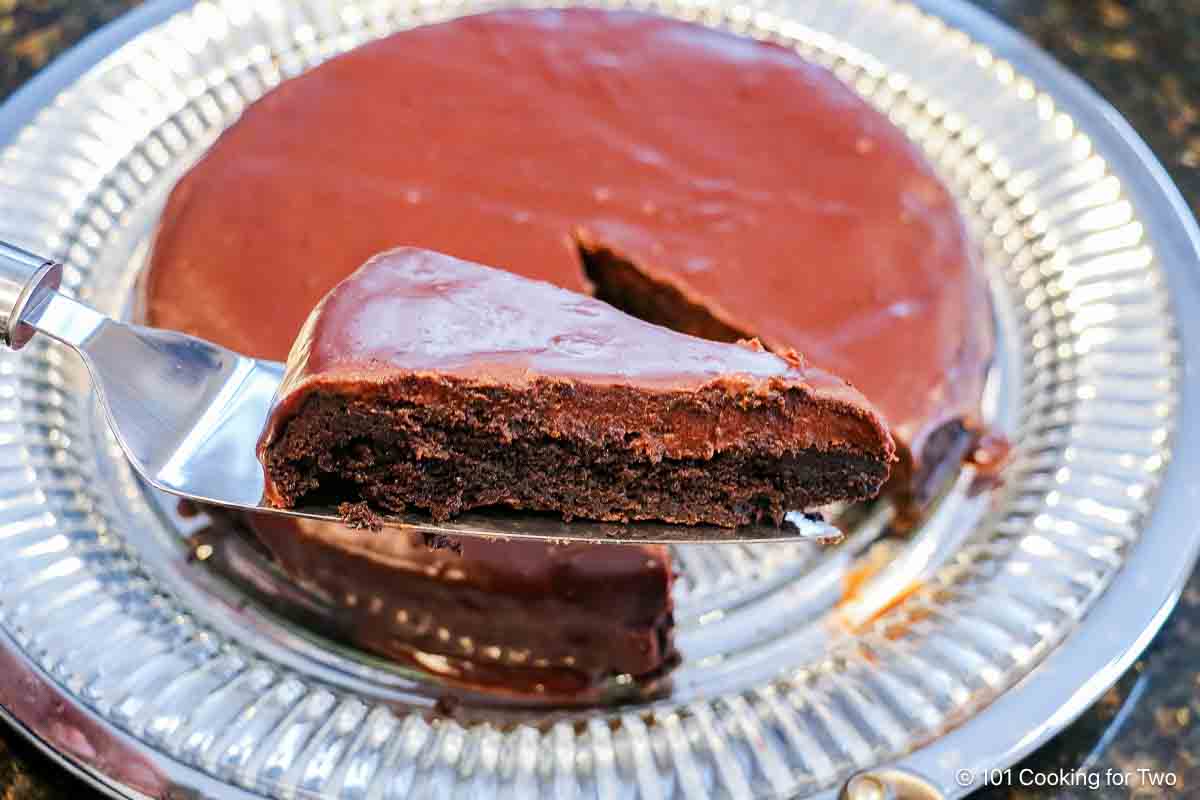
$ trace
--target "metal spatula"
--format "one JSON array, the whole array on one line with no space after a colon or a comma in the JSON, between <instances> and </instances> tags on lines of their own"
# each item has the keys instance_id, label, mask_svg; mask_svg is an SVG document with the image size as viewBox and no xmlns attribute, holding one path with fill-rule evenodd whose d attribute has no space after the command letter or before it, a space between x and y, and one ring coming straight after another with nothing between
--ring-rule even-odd
<instances>
[{"instance_id":1,"label":"metal spatula","mask_svg":"<svg viewBox=\"0 0 1200 800\"><path fill-rule=\"evenodd\" d=\"M122 323L58 292L63 266L0 241L0 343L18 351L39 331L71 347L84 361L113 432L133 467L154 487L192 501L250 511L338 522L340 518L332 507L317 507L283 510L263 505L264 476L254 450L285 368L281 363L252 359L196 338L175 332ZM416 514L389 518L387 524L435 534L605 542L741 542L804 539L833 540L841 537L837 529L822 520L796 512L781 526L749 526L735 529L659 524L618 524L575 521L568 523L548 515L488 512L468 515L440 524Z\"/></svg>"}]
</instances>

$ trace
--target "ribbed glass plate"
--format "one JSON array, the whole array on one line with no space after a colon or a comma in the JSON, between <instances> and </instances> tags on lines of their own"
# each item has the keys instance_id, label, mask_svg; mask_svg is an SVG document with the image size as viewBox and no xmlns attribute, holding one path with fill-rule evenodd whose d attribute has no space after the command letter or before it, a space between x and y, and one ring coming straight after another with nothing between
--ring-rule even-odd
<instances>
[{"instance_id":1,"label":"ribbed glass plate","mask_svg":"<svg viewBox=\"0 0 1200 800\"><path fill-rule=\"evenodd\" d=\"M787 44L830 68L920 143L958 195L983 254L993 292L999 348L986 403L990 422L1018 445L1003 488L975 493L965 472L909 541L875 542L887 510L876 510L835 550L807 544L676 548L678 643L685 658L665 696L637 705L597 709L506 708L469 696L450 719L435 711L438 684L316 637L268 612L188 556L183 528L132 476L93 406L85 376L67 352L42 343L0 358L0 627L4 635L0 694L13 716L74 765L119 791L330 797L784 798L833 792L853 773L896 762L923 772L935 794L964 791L955 769L997 766L1060 727L1151 631L1195 555L1194 525L1148 525L1180 425L1181 356L1163 251L1186 254L1194 236L1136 143L1110 156L1078 117L1013 65L1028 45L953 5L938 6L993 33L1007 58L913 6L885 0L758 4L663 2L636 5ZM0 154L0 237L67 260L66 287L111 313L125 313L163 201L173 182L247 104L279 82L362 42L414 25L497 6L485 2L365 0L224 0L187 6L119 46L44 104ZM1122 575L1126 602L1147 608L1088 651L1074 644L1072 670L1047 679L1044 663L1112 614L1090 611ZM1024 52L1090 119L1106 142L1129 135L1061 72ZM994 751L979 749L979 724L1022 691L1036 701L993 722ZM1128 574L1137 554L1163 568L1153 577ZM1174 522L1193 522L1175 501ZM34 702L15 698L19 679Z\"/></svg>"}]
</instances>

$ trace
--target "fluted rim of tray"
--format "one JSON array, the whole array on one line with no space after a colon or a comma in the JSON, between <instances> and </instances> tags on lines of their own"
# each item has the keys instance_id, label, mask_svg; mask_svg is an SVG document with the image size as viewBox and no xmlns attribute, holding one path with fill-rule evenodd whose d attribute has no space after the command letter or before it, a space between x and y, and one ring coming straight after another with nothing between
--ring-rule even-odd
<instances>
[{"instance_id":1,"label":"fluted rim of tray","mask_svg":"<svg viewBox=\"0 0 1200 800\"><path fill-rule=\"evenodd\" d=\"M964 198L977 198L991 237L1009 257L1030 318L1015 322L1051 338L1034 346L1017 390L1049 405L1017 422L1020 439L1052 454L1043 466L1029 453L1000 510L981 523L990 532L965 544L919 595L852 642L830 670L723 696L697 698L684 707L622 712L615 733L597 716L580 735L568 724L470 732L453 721L434 726L415 711L404 716L319 686L255 656L237 675L248 688L290 708L287 725L306 720L312 737L293 765L332 759L344 789L352 757L391 748L417 781L442 766L462 773L464 747L491 776L513 790L581 780L587 793L624 782L647 798L671 788L687 796L760 796L758 791L832 793L851 772L893 764L922 776L946 797L965 793L981 770L1012 762L1065 725L1103 691L1141 650L1173 605L1195 560L1198 540L1189 513L1189 476L1197 475L1200 432L1185 406L1197 389L1185 366L1197 363L1196 310L1195 266L1199 239L1191 214L1144 145L1112 109L1021 37L964 4L929 1L923 10L888 0L849 0L818 8L665 2L641 6L793 42L892 113L893 119L925 144ZM51 67L6 105L6 181L0 188L0 233L69 260L68 286L86 289L90 266L121 203L114 169L153 174L171 145L127 130L83 126L64 135L101 143L92 162L46 172L50 142L122 70L150 69L137 50L156 43L160 54L267 13L278 4L163 2L133 13ZM0 576L0 622L5 668L0 693L11 717L70 764L117 791L162 789L163 783L213 792L278 791L281 784L243 767L263 754L229 765L204 750L171 749L132 727L120 701L154 702L154 696L105 697L104 676L80 675L29 624L38 586L14 587L8 572ZM79 533L89 540L86 553L111 555L145 591L145 608L169 617L181 611L168 590L143 573L79 481L87 476L65 436L72 411L55 351L40 347L38 364L0 357L0 449L16 455L16 468L0 474L0 539L56 579L80 569ZM952 704L916 730L896 731L904 716L879 698L904 694L877 683L897 640L920 628L929 637L957 635L914 663L947 658ZM1061 606L1025 612L1037 640L1024 644L1014 618L987 601L988 570L1023 563L1040 570L1046 559L1068 565L1045 578L1079 585L1056 596ZM370 10L402 4L364 1L341 7L364 10L341 38L320 36L320 19L288 43L316 60L372 35ZM1054 460L1076 445L1080 425L1113 449L1115 461L1082 468ZM222 114L220 86L195 73L195 85L181 85L180 108ZM168 641L211 649L212 658L237 659L240 646L209 630L173 630ZM741 755L737 748L762 742L765 726L777 724L792 750ZM401 9L431 19L498 5L425 3ZM1117 485L1072 499L1073 479L1059 480L1063 468ZM1118 410L1120 419L1079 420L1080 400ZM1092 271L1107 269L1112 279L1088 294ZM1104 363L1114 340L1135 354ZM980 651L1017 661L1001 669ZM328 11L337 5L313 0L297 6ZM979 687L955 685L965 674L983 679ZM826 690L836 694L837 710L821 704ZM805 743L809 723L826 733ZM1017 547L1031 552L1022 563L1010 560ZM112 619L137 618L126 606ZM1135 374L1132 387L1112 376ZM146 661L166 651L148 646ZM1022 154L1046 161L1013 162ZM1112 504L1112 491L1131 502Z\"/></svg>"}]
</instances>

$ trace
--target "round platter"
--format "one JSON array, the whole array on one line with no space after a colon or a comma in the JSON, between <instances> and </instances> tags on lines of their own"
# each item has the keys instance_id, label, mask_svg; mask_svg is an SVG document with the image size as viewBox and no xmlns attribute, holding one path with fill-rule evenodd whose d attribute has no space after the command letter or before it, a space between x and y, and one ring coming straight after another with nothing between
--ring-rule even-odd
<instances>
[{"instance_id":1,"label":"round platter","mask_svg":"<svg viewBox=\"0 0 1200 800\"><path fill-rule=\"evenodd\" d=\"M807 544L677 547L677 638L684 660L663 693L636 703L596 708L510 707L467 694L450 717L439 711L437 682L329 642L276 615L189 555L186 524L132 476L98 416L79 364L45 342L0 358L0 700L9 718L68 767L122 796L417 797L772 798L872 794L864 772L908 797L957 797L969 792L985 770L1010 764L1073 720L1128 666L1168 614L1197 556L1196 506L1200 431L1195 415L1200 344L1196 267L1200 239L1188 210L1144 145L1112 109L1019 36L962 3L930 0L917 6L886 0L756 3L662 0L636 6L783 43L828 66L919 143L956 193L981 249L993 293L999 349L985 404L990 422L1017 444L1003 487L980 492L966 471L909 539L877 540L886 509L860 520L839 549ZM206 0L196 2L150 3L84 43L10 100L0 121L0 238L67 260L66 287L109 313L125 313L163 201L173 182L248 103L284 79L373 37L498 5L470 0Z\"/></svg>"}]
</instances>

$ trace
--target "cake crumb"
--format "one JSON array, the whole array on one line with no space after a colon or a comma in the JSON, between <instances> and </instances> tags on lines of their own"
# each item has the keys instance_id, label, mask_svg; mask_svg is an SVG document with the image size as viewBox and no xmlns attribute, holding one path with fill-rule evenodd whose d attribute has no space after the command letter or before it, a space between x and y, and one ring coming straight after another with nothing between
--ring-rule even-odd
<instances>
[{"instance_id":1,"label":"cake crumb","mask_svg":"<svg viewBox=\"0 0 1200 800\"><path fill-rule=\"evenodd\" d=\"M755 352L765 352L766 349L757 337L749 337L751 338L738 339L737 344Z\"/></svg>"},{"instance_id":2,"label":"cake crumb","mask_svg":"<svg viewBox=\"0 0 1200 800\"><path fill-rule=\"evenodd\" d=\"M438 696L434 706L434 711L439 715L445 717L453 717L461 703L460 697L455 695L443 694Z\"/></svg>"},{"instance_id":3,"label":"cake crumb","mask_svg":"<svg viewBox=\"0 0 1200 800\"><path fill-rule=\"evenodd\" d=\"M1013 454L1013 444L1001 434L994 432L988 431L980 435L973 448L966 460L973 465L979 473L991 476L996 476L1006 467Z\"/></svg>"},{"instance_id":4,"label":"cake crumb","mask_svg":"<svg viewBox=\"0 0 1200 800\"><path fill-rule=\"evenodd\" d=\"M807 364L806 360L802 354L792 348L787 348L777 354L786 361L792 367L802 370L807 368Z\"/></svg>"},{"instance_id":5,"label":"cake crumb","mask_svg":"<svg viewBox=\"0 0 1200 800\"><path fill-rule=\"evenodd\" d=\"M364 529L376 532L383 529L383 520L365 501L341 503L337 508L338 513L348 527L356 529Z\"/></svg>"},{"instance_id":6,"label":"cake crumb","mask_svg":"<svg viewBox=\"0 0 1200 800\"><path fill-rule=\"evenodd\" d=\"M815 539L816 543L820 546L831 546L841 544L845 539L845 533L835 526L833 528L837 533L827 536L822 536ZM826 522L825 515L819 512L802 512L804 517L813 522L820 523Z\"/></svg>"},{"instance_id":7,"label":"cake crumb","mask_svg":"<svg viewBox=\"0 0 1200 800\"><path fill-rule=\"evenodd\" d=\"M461 542L457 537L453 537L443 534L428 532L422 532L423 543L429 550L446 550L461 556L463 547Z\"/></svg>"}]
</instances>

